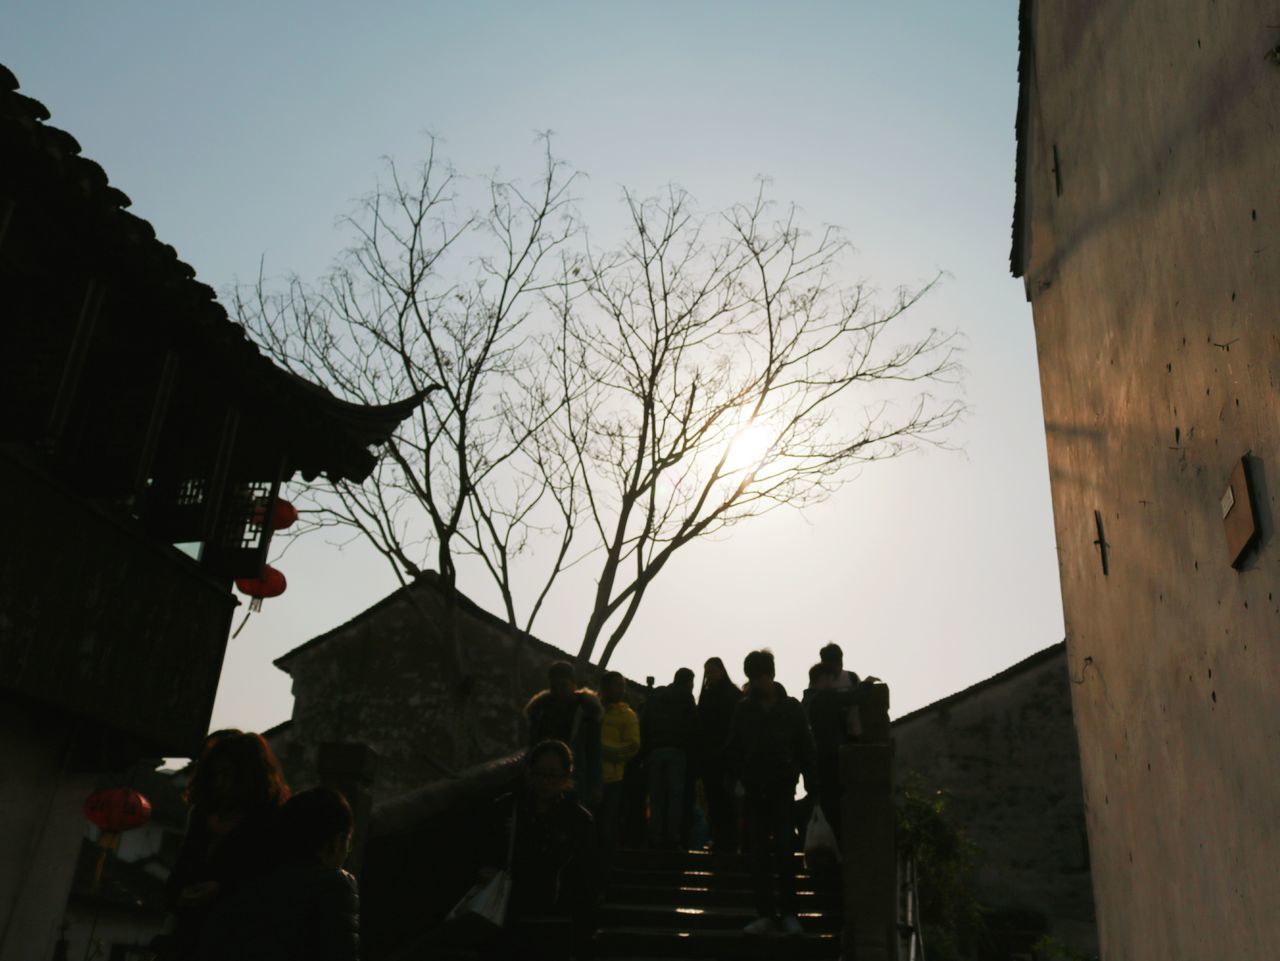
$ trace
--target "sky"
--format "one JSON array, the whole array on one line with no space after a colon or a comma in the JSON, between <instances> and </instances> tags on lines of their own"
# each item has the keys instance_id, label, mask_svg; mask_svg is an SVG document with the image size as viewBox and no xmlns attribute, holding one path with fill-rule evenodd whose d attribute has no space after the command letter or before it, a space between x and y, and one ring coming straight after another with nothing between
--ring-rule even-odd
<instances>
[{"instance_id":1,"label":"sky","mask_svg":"<svg viewBox=\"0 0 1280 961\"><path fill-rule=\"evenodd\" d=\"M460 172L532 176L538 161L537 132L553 130L556 154L589 176L578 191L595 239L607 242L622 222L621 187L648 194L676 182L709 211L749 197L764 175L776 200L797 202L810 225L839 224L857 249L849 278L888 291L944 272L943 284L914 311L913 323L958 329L963 336L967 417L949 437L957 451L931 451L869 466L829 501L802 512L779 510L684 550L655 583L611 666L665 683L677 668L720 655L740 681L742 656L755 646L774 649L782 682L797 694L821 645L833 639L844 647L847 667L889 683L894 717L961 690L1064 637L1033 327L1021 282L1008 275L1016 97L1016 1L768 2L424 2L120 3L7 0L0 8L0 59L133 201L132 209L220 292L265 270L317 277L349 241L336 220L373 187L382 157L419 160L432 133ZM228 648L212 726L262 730L290 717L290 683L272 659L365 609L397 586L386 563L360 543L319 531L293 544L279 564L290 580L288 593L267 603ZM591 585L582 574L554 594L534 629L545 641L576 651ZM473 570L463 570L458 586L495 611L495 596Z\"/></svg>"}]
</instances>

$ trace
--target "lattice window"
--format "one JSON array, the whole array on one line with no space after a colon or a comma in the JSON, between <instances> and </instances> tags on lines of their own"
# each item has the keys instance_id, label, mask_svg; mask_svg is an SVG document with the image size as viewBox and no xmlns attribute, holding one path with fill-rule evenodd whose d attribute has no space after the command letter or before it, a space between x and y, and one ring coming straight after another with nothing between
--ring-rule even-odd
<instances>
[{"instance_id":1,"label":"lattice window","mask_svg":"<svg viewBox=\"0 0 1280 961\"><path fill-rule=\"evenodd\" d=\"M201 479L189 479L181 482L177 492L175 503L179 506L193 506L203 504L206 499L207 480Z\"/></svg>"},{"instance_id":2,"label":"lattice window","mask_svg":"<svg viewBox=\"0 0 1280 961\"><path fill-rule=\"evenodd\" d=\"M256 550L261 544L267 509L273 485L268 481L238 483L233 489L220 544L229 549Z\"/></svg>"}]
</instances>

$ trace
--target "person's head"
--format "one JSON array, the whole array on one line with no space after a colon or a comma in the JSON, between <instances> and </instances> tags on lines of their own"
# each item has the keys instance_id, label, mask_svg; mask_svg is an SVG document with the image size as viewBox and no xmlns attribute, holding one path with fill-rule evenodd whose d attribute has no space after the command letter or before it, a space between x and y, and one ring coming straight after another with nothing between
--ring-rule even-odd
<instances>
[{"instance_id":1,"label":"person's head","mask_svg":"<svg viewBox=\"0 0 1280 961\"><path fill-rule=\"evenodd\" d=\"M278 762L267 743L258 733L225 733L214 740L200 760L186 792L187 799L196 809L205 813L245 813L263 807L279 807L289 798L289 791Z\"/></svg>"},{"instance_id":2,"label":"person's head","mask_svg":"<svg viewBox=\"0 0 1280 961\"><path fill-rule=\"evenodd\" d=\"M821 662L812 666L809 671L809 686L814 689L823 689L833 687L837 680L837 671L832 665Z\"/></svg>"},{"instance_id":3,"label":"person's head","mask_svg":"<svg viewBox=\"0 0 1280 961\"><path fill-rule=\"evenodd\" d=\"M838 672L843 669L843 653L841 648L836 643L832 642L821 648L819 653L821 662L831 666Z\"/></svg>"},{"instance_id":4,"label":"person's head","mask_svg":"<svg viewBox=\"0 0 1280 961\"><path fill-rule=\"evenodd\" d=\"M744 672L748 679L752 696L767 696L773 692L775 669L774 655L769 650L764 649L750 652L744 660Z\"/></svg>"},{"instance_id":5,"label":"person's head","mask_svg":"<svg viewBox=\"0 0 1280 961\"><path fill-rule=\"evenodd\" d=\"M604 673L601 684L601 694L603 701L607 704L614 704L624 700L626 692L626 682L624 677L621 673L614 671Z\"/></svg>"},{"instance_id":6,"label":"person's head","mask_svg":"<svg viewBox=\"0 0 1280 961\"><path fill-rule=\"evenodd\" d=\"M556 661L549 666L547 673L549 691L553 697L570 697L576 692L576 679L573 665L567 661Z\"/></svg>"},{"instance_id":7,"label":"person's head","mask_svg":"<svg viewBox=\"0 0 1280 961\"><path fill-rule=\"evenodd\" d=\"M280 822L280 837L281 849L286 860L318 863L333 869L341 868L349 852L353 826L353 815L347 800L339 791L326 787L319 787L293 795L282 808Z\"/></svg>"},{"instance_id":8,"label":"person's head","mask_svg":"<svg viewBox=\"0 0 1280 961\"><path fill-rule=\"evenodd\" d=\"M526 777L529 788L535 799L542 802L550 802L561 796L572 787L573 753L567 744L559 740L549 739L540 742L531 749L528 756Z\"/></svg>"},{"instance_id":9,"label":"person's head","mask_svg":"<svg viewBox=\"0 0 1280 961\"><path fill-rule=\"evenodd\" d=\"M673 680L673 686L678 689L684 690L692 694L695 682L695 675L693 671L685 666L676 671Z\"/></svg>"},{"instance_id":10,"label":"person's head","mask_svg":"<svg viewBox=\"0 0 1280 961\"><path fill-rule=\"evenodd\" d=\"M713 656L704 663L704 669L703 686L718 684L728 679L728 673L720 657Z\"/></svg>"}]
</instances>

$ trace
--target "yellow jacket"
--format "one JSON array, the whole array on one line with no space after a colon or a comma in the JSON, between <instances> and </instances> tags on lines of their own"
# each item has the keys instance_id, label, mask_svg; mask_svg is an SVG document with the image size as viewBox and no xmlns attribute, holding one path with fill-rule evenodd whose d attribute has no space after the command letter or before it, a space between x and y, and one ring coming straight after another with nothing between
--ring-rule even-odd
<instances>
[{"instance_id":1,"label":"yellow jacket","mask_svg":"<svg viewBox=\"0 0 1280 961\"><path fill-rule=\"evenodd\" d=\"M601 741L604 783L615 783L622 780L627 762L640 751L640 735L638 718L630 706L624 702L606 705L601 730Z\"/></svg>"}]
</instances>

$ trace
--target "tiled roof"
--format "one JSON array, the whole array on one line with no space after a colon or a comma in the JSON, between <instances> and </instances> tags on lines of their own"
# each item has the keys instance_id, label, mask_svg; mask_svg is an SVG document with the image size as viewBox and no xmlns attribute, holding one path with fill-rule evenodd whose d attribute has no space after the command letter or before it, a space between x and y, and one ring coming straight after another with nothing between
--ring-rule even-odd
<instances>
[{"instance_id":1,"label":"tiled roof","mask_svg":"<svg viewBox=\"0 0 1280 961\"><path fill-rule=\"evenodd\" d=\"M81 155L80 145L72 135L47 123L51 116L43 103L19 93L15 75L0 63L0 210L0 236L13 210L2 203L6 193L20 203L34 195L56 221L46 231L67 251L69 264L78 256L146 291L154 312L168 318L165 336L215 365L231 387L269 408L296 427L293 443L294 468L309 479L321 474L360 480L372 470L376 457L367 448L384 442L399 422L418 406L426 391L390 405L370 406L348 402L276 365L259 351L241 326L230 319L212 287L196 279L196 270L179 258L175 248L158 240L150 223L128 211L130 197L110 184L103 167Z\"/></svg>"},{"instance_id":2,"label":"tiled roof","mask_svg":"<svg viewBox=\"0 0 1280 961\"><path fill-rule=\"evenodd\" d=\"M891 726L895 726L915 717L949 706L974 695L989 687L1016 676L1060 657L1065 657L1067 644L1064 640L1039 651L992 676L930 704L892 720Z\"/></svg>"},{"instance_id":3,"label":"tiled roof","mask_svg":"<svg viewBox=\"0 0 1280 961\"><path fill-rule=\"evenodd\" d=\"M446 589L440 584L438 572L425 570L415 581L406 586L399 588L347 621L307 641L277 658L273 662L275 666L288 673L288 664L295 656L311 650L368 618L378 611L402 599L402 595L411 590L430 590L444 596ZM503 619L486 610L455 588L453 594L456 604L471 617L502 631L509 631L518 639L559 659L574 660L572 655L523 631L513 628Z\"/></svg>"},{"instance_id":4,"label":"tiled roof","mask_svg":"<svg viewBox=\"0 0 1280 961\"><path fill-rule=\"evenodd\" d=\"M1026 268L1025 257L1027 236L1026 209L1029 121L1029 108L1032 50L1030 0L1021 0L1019 7L1019 54L1017 72L1019 89L1018 104L1015 122L1016 153L1015 174L1015 191L1010 259L1010 268L1013 277L1022 277Z\"/></svg>"}]
</instances>

